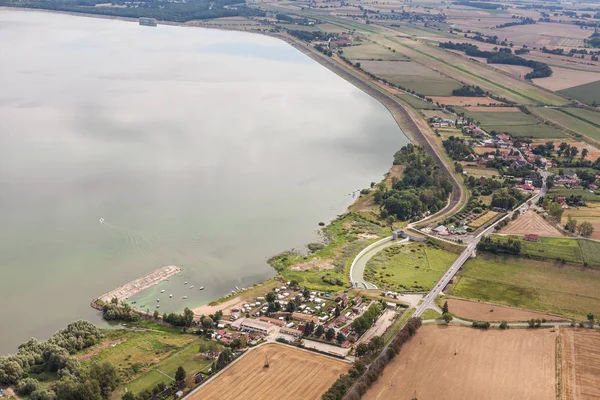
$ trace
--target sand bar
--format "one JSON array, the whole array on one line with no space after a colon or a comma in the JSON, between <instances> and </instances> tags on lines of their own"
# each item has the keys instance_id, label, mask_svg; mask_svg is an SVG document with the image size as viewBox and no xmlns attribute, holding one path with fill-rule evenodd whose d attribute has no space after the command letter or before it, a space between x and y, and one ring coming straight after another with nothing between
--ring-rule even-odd
<instances>
[{"instance_id":1,"label":"sand bar","mask_svg":"<svg viewBox=\"0 0 600 400\"><path fill-rule=\"evenodd\" d=\"M105 294L100 297L100 300L107 302L116 297L120 301L132 296L173 276L182 271L182 267L173 266L171 265L162 267L144 276L126 284Z\"/></svg>"}]
</instances>

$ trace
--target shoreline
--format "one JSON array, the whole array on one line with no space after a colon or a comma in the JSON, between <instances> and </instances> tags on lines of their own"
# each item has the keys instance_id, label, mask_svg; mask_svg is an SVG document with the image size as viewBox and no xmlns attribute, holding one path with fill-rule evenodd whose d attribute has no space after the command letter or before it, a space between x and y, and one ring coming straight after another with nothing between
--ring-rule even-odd
<instances>
[{"instance_id":1,"label":"shoreline","mask_svg":"<svg viewBox=\"0 0 600 400\"><path fill-rule=\"evenodd\" d=\"M113 298L117 298L119 302L121 302L126 299L159 283L166 280L182 271L182 268L174 265L169 265L157 269L147 274L128 283L110 291L98 297L95 301L101 301L105 303L110 302Z\"/></svg>"}]
</instances>

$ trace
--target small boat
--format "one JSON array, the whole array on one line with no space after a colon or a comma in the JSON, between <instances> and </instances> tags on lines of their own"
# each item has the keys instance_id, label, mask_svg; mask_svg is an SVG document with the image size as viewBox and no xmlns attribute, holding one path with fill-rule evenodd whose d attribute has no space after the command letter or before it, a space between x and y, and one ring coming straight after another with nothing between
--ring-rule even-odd
<instances>
[{"instance_id":1,"label":"small boat","mask_svg":"<svg viewBox=\"0 0 600 400\"><path fill-rule=\"evenodd\" d=\"M132 304L136 304L136 303L135 299L133 302L132 300Z\"/></svg>"},{"instance_id":2,"label":"small boat","mask_svg":"<svg viewBox=\"0 0 600 400\"><path fill-rule=\"evenodd\" d=\"M240 291L240 288L237 286L235 286L236 290L239 291Z\"/></svg>"},{"instance_id":3,"label":"small boat","mask_svg":"<svg viewBox=\"0 0 600 400\"><path fill-rule=\"evenodd\" d=\"M206 287L202 286L198 289L200 290L204 290L205 288Z\"/></svg>"},{"instance_id":4,"label":"small boat","mask_svg":"<svg viewBox=\"0 0 600 400\"><path fill-rule=\"evenodd\" d=\"M164 293L165 292L164 288L162 291L161 289L161 293Z\"/></svg>"},{"instance_id":5,"label":"small boat","mask_svg":"<svg viewBox=\"0 0 600 400\"><path fill-rule=\"evenodd\" d=\"M183 299L187 299L187 296L183 296Z\"/></svg>"},{"instance_id":6,"label":"small boat","mask_svg":"<svg viewBox=\"0 0 600 400\"><path fill-rule=\"evenodd\" d=\"M168 296L171 298L174 296L171 294Z\"/></svg>"},{"instance_id":7,"label":"small boat","mask_svg":"<svg viewBox=\"0 0 600 400\"><path fill-rule=\"evenodd\" d=\"M157 302L161 301L159 300L161 299L157 299Z\"/></svg>"},{"instance_id":8,"label":"small boat","mask_svg":"<svg viewBox=\"0 0 600 400\"><path fill-rule=\"evenodd\" d=\"M188 283L188 281L186 281L183 283L187 285Z\"/></svg>"},{"instance_id":9,"label":"small boat","mask_svg":"<svg viewBox=\"0 0 600 400\"><path fill-rule=\"evenodd\" d=\"M194 288L194 285L192 285L191 284L190 289Z\"/></svg>"},{"instance_id":10,"label":"small boat","mask_svg":"<svg viewBox=\"0 0 600 400\"><path fill-rule=\"evenodd\" d=\"M100 218L99 221L101 224L104 223L104 218Z\"/></svg>"},{"instance_id":11,"label":"small boat","mask_svg":"<svg viewBox=\"0 0 600 400\"><path fill-rule=\"evenodd\" d=\"M159 306L157 303L156 308L160 308L160 304Z\"/></svg>"},{"instance_id":12,"label":"small boat","mask_svg":"<svg viewBox=\"0 0 600 400\"><path fill-rule=\"evenodd\" d=\"M140 306L141 308L145 307L145 304L143 304Z\"/></svg>"}]
</instances>

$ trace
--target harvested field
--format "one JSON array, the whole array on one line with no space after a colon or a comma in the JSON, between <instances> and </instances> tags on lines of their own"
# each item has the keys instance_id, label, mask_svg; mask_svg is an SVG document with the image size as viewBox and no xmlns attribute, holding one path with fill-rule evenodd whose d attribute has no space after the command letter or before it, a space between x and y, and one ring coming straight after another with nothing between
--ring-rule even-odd
<instances>
[{"instance_id":1,"label":"harvested field","mask_svg":"<svg viewBox=\"0 0 600 400\"><path fill-rule=\"evenodd\" d=\"M149 274L128 283L101 296L100 300L107 302L116 297L120 301L130 297L173 276L182 271L182 268L175 266L166 266L155 270Z\"/></svg>"},{"instance_id":2,"label":"harvested field","mask_svg":"<svg viewBox=\"0 0 600 400\"><path fill-rule=\"evenodd\" d=\"M492 64L493 67L497 69L501 70L519 78L522 78L527 74L532 71L532 68L524 66L513 65L501 64Z\"/></svg>"},{"instance_id":3,"label":"harvested field","mask_svg":"<svg viewBox=\"0 0 600 400\"><path fill-rule=\"evenodd\" d=\"M532 319L563 320L563 318L541 313L504 306L482 302L451 298L447 299L450 312L457 317L472 320L495 322L499 322L504 320L509 322L526 321Z\"/></svg>"},{"instance_id":4,"label":"harvested field","mask_svg":"<svg viewBox=\"0 0 600 400\"><path fill-rule=\"evenodd\" d=\"M491 220L496 217L499 213L494 211L488 211L476 219L471 221L468 225L474 228L478 228L484 225Z\"/></svg>"},{"instance_id":5,"label":"harvested field","mask_svg":"<svg viewBox=\"0 0 600 400\"><path fill-rule=\"evenodd\" d=\"M523 235L532 233L537 234L540 236L549 237L562 237L563 235L553 226L542 217L533 211L532 210L528 210L514 221L512 221L499 232L501 233L515 235Z\"/></svg>"},{"instance_id":6,"label":"harvested field","mask_svg":"<svg viewBox=\"0 0 600 400\"><path fill-rule=\"evenodd\" d=\"M497 34L503 38L505 38L519 46L525 44L531 47L541 47L545 46L550 47L562 46L567 47L582 47L584 39L588 38L590 34L588 30L581 30L578 26L556 23L538 22L540 23L529 25L521 25L513 26L501 29Z\"/></svg>"},{"instance_id":7,"label":"harvested field","mask_svg":"<svg viewBox=\"0 0 600 400\"><path fill-rule=\"evenodd\" d=\"M471 175L477 178L483 177L490 178L494 178L492 177L498 178L499 174L498 170L494 168L488 168L484 166L475 165L469 162L460 162L463 166L464 171L469 175Z\"/></svg>"},{"instance_id":8,"label":"harvested field","mask_svg":"<svg viewBox=\"0 0 600 400\"><path fill-rule=\"evenodd\" d=\"M478 97L456 96L434 96L430 98L432 98L434 102L438 102L441 104L457 106L482 105L493 104L497 104L499 101L486 97Z\"/></svg>"},{"instance_id":9,"label":"harvested field","mask_svg":"<svg viewBox=\"0 0 600 400\"><path fill-rule=\"evenodd\" d=\"M501 112L499 113L506 112L520 112L520 110L516 107L504 107L484 106L471 106L467 107L464 107L468 110L472 112Z\"/></svg>"},{"instance_id":10,"label":"harvested field","mask_svg":"<svg viewBox=\"0 0 600 400\"><path fill-rule=\"evenodd\" d=\"M249 351L245 356L235 362L214 379L203 386L195 393L188 398L192 400L209 399L230 400L244 399L248 400L277 399L320 399L322 395L341 374L350 370L351 364L313 353L278 344L268 344ZM269 362L269 368L263 368L266 358Z\"/></svg>"},{"instance_id":11,"label":"harvested field","mask_svg":"<svg viewBox=\"0 0 600 400\"><path fill-rule=\"evenodd\" d=\"M423 95L450 95L453 89L461 88L461 84L439 73L414 62L406 61L361 61L361 67L365 70L377 76L402 87L413 90Z\"/></svg>"},{"instance_id":12,"label":"harvested field","mask_svg":"<svg viewBox=\"0 0 600 400\"><path fill-rule=\"evenodd\" d=\"M387 366L382 375L368 391L363 398L367 400L409 400L413 398L426 399L469 400L474 399L502 400L524 399L555 400L555 349L556 333L549 330L531 330L485 331L462 327L424 326L404 346L401 353Z\"/></svg>"},{"instance_id":13,"label":"harvested field","mask_svg":"<svg viewBox=\"0 0 600 400\"><path fill-rule=\"evenodd\" d=\"M572 208L567 209L563 214L561 222L565 224L570 216L579 222L586 221L591 223L594 227L594 231L591 237L593 239L600 240L600 207L590 207L590 205L597 205L592 203L588 203L588 207Z\"/></svg>"},{"instance_id":14,"label":"harvested field","mask_svg":"<svg viewBox=\"0 0 600 400\"><path fill-rule=\"evenodd\" d=\"M295 271L320 270L327 270L335 268L335 266L333 263L334 260L324 259L326 260L315 258L311 260L303 263L293 265L288 269ZM374 237L377 238L377 236Z\"/></svg>"},{"instance_id":15,"label":"harvested field","mask_svg":"<svg viewBox=\"0 0 600 400\"><path fill-rule=\"evenodd\" d=\"M497 149L494 147L475 147L475 152L478 154L483 154L489 152L495 152Z\"/></svg>"},{"instance_id":16,"label":"harvested field","mask_svg":"<svg viewBox=\"0 0 600 400\"><path fill-rule=\"evenodd\" d=\"M565 400L590 400L600 398L600 332L581 329L561 329L562 367L562 398Z\"/></svg>"},{"instance_id":17,"label":"harvested field","mask_svg":"<svg viewBox=\"0 0 600 400\"><path fill-rule=\"evenodd\" d=\"M550 90L556 91L566 89L577 86L586 84L600 80L600 73L596 72L576 71L571 69L556 67L552 67L553 73L550 77L533 79L534 83Z\"/></svg>"}]
</instances>

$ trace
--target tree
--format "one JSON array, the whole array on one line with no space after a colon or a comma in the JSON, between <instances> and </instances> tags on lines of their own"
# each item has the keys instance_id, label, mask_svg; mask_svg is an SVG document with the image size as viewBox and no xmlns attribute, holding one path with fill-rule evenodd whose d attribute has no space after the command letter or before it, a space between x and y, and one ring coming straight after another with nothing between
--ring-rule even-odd
<instances>
[{"instance_id":1,"label":"tree","mask_svg":"<svg viewBox=\"0 0 600 400\"><path fill-rule=\"evenodd\" d=\"M566 225L565 223L565 228L569 231L573 233L576 231L577 225L577 221L570 216L568 216L568 219Z\"/></svg>"},{"instance_id":2,"label":"tree","mask_svg":"<svg viewBox=\"0 0 600 400\"><path fill-rule=\"evenodd\" d=\"M334 316L337 317L339 317L341 313L341 311L339 305L336 305L334 312Z\"/></svg>"},{"instance_id":3,"label":"tree","mask_svg":"<svg viewBox=\"0 0 600 400\"><path fill-rule=\"evenodd\" d=\"M158 320L160 317L160 312L159 314L158 310L155 310L153 314L153 318L154 320Z\"/></svg>"},{"instance_id":4,"label":"tree","mask_svg":"<svg viewBox=\"0 0 600 400\"><path fill-rule=\"evenodd\" d=\"M590 328L593 328L594 322L594 314L592 313L588 313L587 316L587 318L589 322Z\"/></svg>"},{"instance_id":5,"label":"tree","mask_svg":"<svg viewBox=\"0 0 600 400\"><path fill-rule=\"evenodd\" d=\"M445 312L447 313L443 313L442 317L444 321L448 324L453 320L453 316L449 313Z\"/></svg>"},{"instance_id":6,"label":"tree","mask_svg":"<svg viewBox=\"0 0 600 400\"><path fill-rule=\"evenodd\" d=\"M561 218L564 211L559 203L549 203L548 208L548 213L553 217L560 221Z\"/></svg>"},{"instance_id":7,"label":"tree","mask_svg":"<svg viewBox=\"0 0 600 400\"><path fill-rule=\"evenodd\" d=\"M97 382L100 389L101 394L104 399L109 398L111 393L117 386L117 371L115 367L109 362L106 361L102 363L95 362L91 365L88 372L89 378Z\"/></svg>"},{"instance_id":8,"label":"tree","mask_svg":"<svg viewBox=\"0 0 600 400\"><path fill-rule=\"evenodd\" d=\"M337 336L336 337L337 342L341 344L342 343L343 343L346 338L344 334L342 332L338 332Z\"/></svg>"},{"instance_id":9,"label":"tree","mask_svg":"<svg viewBox=\"0 0 600 400\"><path fill-rule=\"evenodd\" d=\"M320 337L323 335L325 330L324 329L323 325L318 325L315 332L315 336L319 338Z\"/></svg>"},{"instance_id":10,"label":"tree","mask_svg":"<svg viewBox=\"0 0 600 400\"><path fill-rule=\"evenodd\" d=\"M210 317L206 317L202 319L202 326L207 329L211 329L213 326L213 321Z\"/></svg>"},{"instance_id":11,"label":"tree","mask_svg":"<svg viewBox=\"0 0 600 400\"><path fill-rule=\"evenodd\" d=\"M356 354L356 356L361 357L369 353L370 349L368 344L364 343L360 343L356 348L355 352Z\"/></svg>"},{"instance_id":12,"label":"tree","mask_svg":"<svg viewBox=\"0 0 600 400\"><path fill-rule=\"evenodd\" d=\"M594 230L594 229L593 225L589 222L588 221L584 221L579 225L577 229L580 235L585 237L589 237L593 234Z\"/></svg>"},{"instance_id":13,"label":"tree","mask_svg":"<svg viewBox=\"0 0 600 400\"><path fill-rule=\"evenodd\" d=\"M270 292L266 294L266 298L265 296L267 302L271 303L275 301L276 297L274 292Z\"/></svg>"},{"instance_id":14,"label":"tree","mask_svg":"<svg viewBox=\"0 0 600 400\"><path fill-rule=\"evenodd\" d=\"M500 329L506 329L508 328L508 324L507 321L503 320L503 322L502 320L499 326Z\"/></svg>"},{"instance_id":15,"label":"tree","mask_svg":"<svg viewBox=\"0 0 600 400\"><path fill-rule=\"evenodd\" d=\"M230 363L234 358L233 352L229 349L227 348L220 353L215 365L215 370L220 370L222 369Z\"/></svg>"},{"instance_id":16,"label":"tree","mask_svg":"<svg viewBox=\"0 0 600 400\"><path fill-rule=\"evenodd\" d=\"M184 381L186 377L186 373L185 369L181 366L180 365L176 371L175 378L176 383L177 382L181 382Z\"/></svg>"},{"instance_id":17,"label":"tree","mask_svg":"<svg viewBox=\"0 0 600 400\"><path fill-rule=\"evenodd\" d=\"M17 383L15 389L17 393L26 396L39 389L39 383L36 379L30 378L25 378Z\"/></svg>"},{"instance_id":18,"label":"tree","mask_svg":"<svg viewBox=\"0 0 600 400\"><path fill-rule=\"evenodd\" d=\"M384 348L385 342L382 336L374 336L369 342L369 346L370 350L375 352L380 350Z\"/></svg>"},{"instance_id":19,"label":"tree","mask_svg":"<svg viewBox=\"0 0 600 400\"><path fill-rule=\"evenodd\" d=\"M570 156L571 158L575 158L579 151L577 148L578 147L572 146L570 149Z\"/></svg>"},{"instance_id":20,"label":"tree","mask_svg":"<svg viewBox=\"0 0 600 400\"><path fill-rule=\"evenodd\" d=\"M335 330L333 328L329 328L326 333L325 336L326 340L331 341L335 336Z\"/></svg>"},{"instance_id":21,"label":"tree","mask_svg":"<svg viewBox=\"0 0 600 400\"><path fill-rule=\"evenodd\" d=\"M387 218L387 222L390 226L390 227L393 232L393 225L396 220L396 217L393 215L389 215Z\"/></svg>"},{"instance_id":22,"label":"tree","mask_svg":"<svg viewBox=\"0 0 600 400\"><path fill-rule=\"evenodd\" d=\"M132 392L128 391L122 396L122 400L135 400L136 397Z\"/></svg>"},{"instance_id":23,"label":"tree","mask_svg":"<svg viewBox=\"0 0 600 400\"><path fill-rule=\"evenodd\" d=\"M445 301L442 308L442 312L443 314L445 313L449 313L449 308L448 303L449 302Z\"/></svg>"},{"instance_id":24,"label":"tree","mask_svg":"<svg viewBox=\"0 0 600 400\"><path fill-rule=\"evenodd\" d=\"M586 158L584 157L586 157L588 153L588 149L587 148L583 148L581 152L581 158L584 159Z\"/></svg>"}]
</instances>

